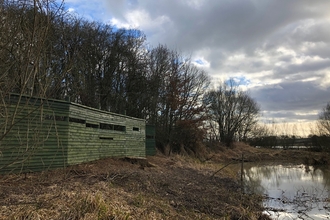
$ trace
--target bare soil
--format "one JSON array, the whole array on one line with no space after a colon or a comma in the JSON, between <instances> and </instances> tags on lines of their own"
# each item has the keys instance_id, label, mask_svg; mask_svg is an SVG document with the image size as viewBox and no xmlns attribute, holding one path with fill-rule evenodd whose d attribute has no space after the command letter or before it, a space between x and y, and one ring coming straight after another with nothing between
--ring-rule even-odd
<instances>
[{"instance_id":1,"label":"bare soil","mask_svg":"<svg viewBox=\"0 0 330 220\"><path fill-rule=\"evenodd\" d=\"M269 160L299 160L306 161L306 158L315 158L319 161L325 154L296 151L287 151L255 149L244 145L239 145L231 149L222 149L211 153L200 159L177 155L169 156L160 155L149 157L145 160L126 158L121 159L111 158L50 171L45 171L41 173L15 174L0 176L0 219L152 219L268 219L267 216L262 216L261 197L242 193L238 168L227 164L236 163L243 153L244 159L248 161Z\"/></svg>"}]
</instances>

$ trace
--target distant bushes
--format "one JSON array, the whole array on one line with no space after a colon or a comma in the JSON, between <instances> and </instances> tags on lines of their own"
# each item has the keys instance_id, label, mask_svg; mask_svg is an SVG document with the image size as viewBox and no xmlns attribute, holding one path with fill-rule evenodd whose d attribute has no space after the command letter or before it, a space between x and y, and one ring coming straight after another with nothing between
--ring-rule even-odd
<instances>
[{"instance_id":1,"label":"distant bushes","mask_svg":"<svg viewBox=\"0 0 330 220\"><path fill-rule=\"evenodd\" d=\"M301 148L301 147L310 149L314 151L330 151L330 136L324 136L326 135L320 136L315 135L311 136L307 137L309 138L304 138L292 136L267 136L254 138L247 141L251 146L267 148L281 148L285 149L294 148Z\"/></svg>"}]
</instances>

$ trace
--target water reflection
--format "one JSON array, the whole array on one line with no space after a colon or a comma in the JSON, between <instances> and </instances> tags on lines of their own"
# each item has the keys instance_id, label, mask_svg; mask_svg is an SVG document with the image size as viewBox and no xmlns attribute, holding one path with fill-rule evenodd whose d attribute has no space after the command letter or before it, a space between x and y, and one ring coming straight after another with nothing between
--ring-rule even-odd
<instances>
[{"instance_id":1,"label":"water reflection","mask_svg":"<svg viewBox=\"0 0 330 220\"><path fill-rule=\"evenodd\" d=\"M330 186L330 172L323 167L315 167L302 165L278 164L251 164L247 163L245 166L245 171L246 189L265 196L264 205L271 216L277 219L330 219L330 209L328 201Z\"/></svg>"}]
</instances>

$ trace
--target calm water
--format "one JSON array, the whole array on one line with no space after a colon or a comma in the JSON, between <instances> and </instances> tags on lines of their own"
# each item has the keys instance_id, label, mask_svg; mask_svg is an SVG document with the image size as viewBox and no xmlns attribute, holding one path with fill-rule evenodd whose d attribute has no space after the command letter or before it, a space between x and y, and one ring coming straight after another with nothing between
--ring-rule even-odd
<instances>
[{"instance_id":1,"label":"calm water","mask_svg":"<svg viewBox=\"0 0 330 220\"><path fill-rule=\"evenodd\" d=\"M318 168L310 166L299 165L261 164L254 164L244 163L245 183L248 190L264 195L264 205L266 209L265 213L269 214L275 219L283 220L284 219L330 219L330 205L329 201L330 183L330 172L328 168Z\"/></svg>"}]
</instances>

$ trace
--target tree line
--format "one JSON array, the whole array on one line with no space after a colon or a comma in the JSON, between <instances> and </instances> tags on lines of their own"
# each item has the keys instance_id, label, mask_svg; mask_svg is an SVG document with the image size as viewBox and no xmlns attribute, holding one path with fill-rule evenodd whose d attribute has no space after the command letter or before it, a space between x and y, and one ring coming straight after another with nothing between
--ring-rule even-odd
<instances>
[{"instance_id":1,"label":"tree line","mask_svg":"<svg viewBox=\"0 0 330 220\"><path fill-rule=\"evenodd\" d=\"M259 124L259 129L256 128L257 134L252 136L247 141L250 145L255 146L269 148L281 148L285 149L292 148L301 148L299 147L310 149L316 151L330 151L330 101L325 106L320 112L316 121L315 126L311 126L309 135L302 136L290 134L289 127L282 123L281 127L277 126L273 121L272 128L264 126L262 128ZM292 129L296 130L298 129L295 125Z\"/></svg>"}]
</instances>

